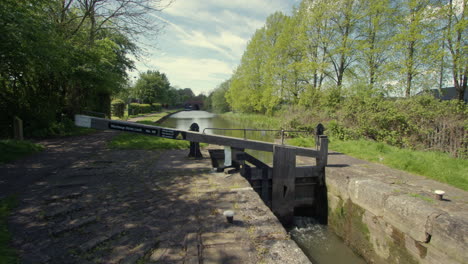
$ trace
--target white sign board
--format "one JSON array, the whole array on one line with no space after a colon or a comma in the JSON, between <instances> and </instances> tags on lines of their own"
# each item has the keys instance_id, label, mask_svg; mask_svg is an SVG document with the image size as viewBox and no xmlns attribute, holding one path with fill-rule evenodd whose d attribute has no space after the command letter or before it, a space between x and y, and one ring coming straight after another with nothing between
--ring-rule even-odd
<instances>
[{"instance_id":1,"label":"white sign board","mask_svg":"<svg viewBox=\"0 0 468 264\"><path fill-rule=\"evenodd\" d=\"M232 156L231 147L227 146L225 146L224 149L224 153L225 157L224 166L227 167L232 165Z\"/></svg>"},{"instance_id":2,"label":"white sign board","mask_svg":"<svg viewBox=\"0 0 468 264\"><path fill-rule=\"evenodd\" d=\"M91 118L89 116L79 115L75 115L75 125L80 127L84 127L91 128Z\"/></svg>"}]
</instances>

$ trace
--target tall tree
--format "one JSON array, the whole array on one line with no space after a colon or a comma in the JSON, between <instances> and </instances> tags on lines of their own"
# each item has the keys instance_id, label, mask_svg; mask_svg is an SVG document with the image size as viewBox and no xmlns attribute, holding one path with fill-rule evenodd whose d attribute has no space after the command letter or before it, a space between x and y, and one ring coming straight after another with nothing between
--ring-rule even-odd
<instances>
[{"instance_id":1,"label":"tall tree","mask_svg":"<svg viewBox=\"0 0 468 264\"><path fill-rule=\"evenodd\" d=\"M446 23L445 38L447 47L449 51L451 59L451 67L453 78L453 82L457 92L457 98L462 101L467 88L468 76L468 21L466 17L467 1L465 0L449 0L446 6L442 9Z\"/></svg>"},{"instance_id":2,"label":"tall tree","mask_svg":"<svg viewBox=\"0 0 468 264\"><path fill-rule=\"evenodd\" d=\"M410 97L414 89L414 84L419 76L421 80L429 79L430 69L434 67L434 55L438 50L439 45L431 39L435 23L434 14L435 9L429 5L429 0L403 0L398 10L399 14L394 17L398 20L397 28L399 33L395 35L392 39L394 43L394 61L397 69L403 77L405 85L404 92L405 97Z\"/></svg>"},{"instance_id":3,"label":"tall tree","mask_svg":"<svg viewBox=\"0 0 468 264\"><path fill-rule=\"evenodd\" d=\"M339 90L343 84L343 81L345 74L349 69L355 59L354 52L357 37L355 33L361 6L359 0L341 0L339 1L329 2L329 10L335 11L331 17L331 26L333 30L333 33L329 35L328 45L329 43L328 56L332 64L334 74L328 76L335 80L337 86Z\"/></svg>"},{"instance_id":4,"label":"tall tree","mask_svg":"<svg viewBox=\"0 0 468 264\"><path fill-rule=\"evenodd\" d=\"M394 9L391 5L390 0L372 1L374 0L362 0L362 16L359 20L358 25L358 38L356 50L359 51L359 68L362 68L367 83L372 90L377 82L383 83L382 82L387 80L384 76L386 65L389 59L392 46L389 40L394 32L393 27L394 29L395 22L393 18Z\"/></svg>"},{"instance_id":5,"label":"tall tree","mask_svg":"<svg viewBox=\"0 0 468 264\"><path fill-rule=\"evenodd\" d=\"M152 71L150 70L145 73L141 74L134 87L137 98L142 100L144 104L145 103L151 104L156 103L168 103L169 99L170 84L165 74L158 71Z\"/></svg>"}]
</instances>

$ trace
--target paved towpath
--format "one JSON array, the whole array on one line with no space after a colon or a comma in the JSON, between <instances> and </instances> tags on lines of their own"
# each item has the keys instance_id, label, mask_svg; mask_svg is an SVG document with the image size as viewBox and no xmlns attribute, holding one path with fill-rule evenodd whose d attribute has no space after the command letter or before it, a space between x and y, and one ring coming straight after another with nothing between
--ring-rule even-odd
<instances>
[{"instance_id":1,"label":"paved towpath","mask_svg":"<svg viewBox=\"0 0 468 264\"><path fill-rule=\"evenodd\" d=\"M3 177L2 189L19 195L20 203L9 219L9 226L14 238L13 245L19 252L21 263L309 263L304 254L290 238L278 221L244 179L237 174L231 175L211 172L209 159L189 160L186 156L188 150L153 151L133 150L117 151L106 148L106 143L116 132L102 132L91 135L43 142L48 147L46 151L12 164L0 166ZM222 213L229 208L236 212L234 224L227 223ZM21 180L15 185L15 177Z\"/></svg>"}]
</instances>

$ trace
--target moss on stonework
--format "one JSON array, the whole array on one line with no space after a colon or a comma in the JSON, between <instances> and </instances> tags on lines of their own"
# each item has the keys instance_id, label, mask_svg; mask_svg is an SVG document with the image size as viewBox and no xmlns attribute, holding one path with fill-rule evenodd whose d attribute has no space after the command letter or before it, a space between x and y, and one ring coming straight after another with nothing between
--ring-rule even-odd
<instances>
[{"instance_id":1,"label":"moss on stonework","mask_svg":"<svg viewBox=\"0 0 468 264\"><path fill-rule=\"evenodd\" d=\"M352 248L353 250L367 259L371 256L375 256L373 247L370 241L370 232L367 226L362 220L365 210L351 202L348 198L345 203L341 198L336 207L332 211L329 207L329 225L335 232L338 236L342 237L346 244Z\"/></svg>"},{"instance_id":2,"label":"moss on stonework","mask_svg":"<svg viewBox=\"0 0 468 264\"><path fill-rule=\"evenodd\" d=\"M350 248L372 263L388 263L411 264L416 264L420 262L407 250L405 243L405 234L394 227L391 235L388 239L386 244L389 248L390 254L388 258L386 259L376 253L370 238L370 230L362 218L366 210L355 204L349 199L343 201L340 197L336 197L339 199L335 208L328 208L329 213L328 220L329 227L339 236L341 237ZM421 257L425 256L427 249L421 245L419 248Z\"/></svg>"}]
</instances>

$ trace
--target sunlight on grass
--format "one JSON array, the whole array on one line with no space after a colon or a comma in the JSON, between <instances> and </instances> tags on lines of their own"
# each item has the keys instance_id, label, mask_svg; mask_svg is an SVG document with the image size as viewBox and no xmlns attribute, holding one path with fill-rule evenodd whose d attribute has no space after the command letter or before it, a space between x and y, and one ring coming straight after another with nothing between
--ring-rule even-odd
<instances>
[{"instance_id":1,"label":"sunlight on grass","mask_svg":"<svg viewBox=\"0 0 468 264\"><path fill-rule=\"evenodd\" d=\"M41 151L45 148L41 145L32 143L28 141L8 140L0 140L0 163L5 163L10 162L25 156Z\"/></svg>"},{"instance_id":2,"label":"sunlight on grass","mask_svg":"<svg viewBox=\"0 0 468 264\"><path fill-rule=\"evenodd\" d=\"M189 149L189 142L182 140L176 140L144 135L139 134L125 133L121 133L112 139L112 140L109 144L110 148L121 149L142 149L146 150L161 149Z\"/></svg>"},{"instance_id":3,"label":"sunlight on grass","mask_svg":"<svg viewBox=\"0 0 468 264\"><path fill-rule=\"evenodd\" d=\"M464 190L468 190L468 160L454 158L445 153L437 152L428 152L397 148L389 145L368 140L355 140L345 141L330 139L329 149L343 153L354 157L372 162L384 164L390 167L417 174L442 182L446 183ZM314 138L294 138L287 141L291 145L306 147L314 147Z\"/></svg>"}]
</instances>

